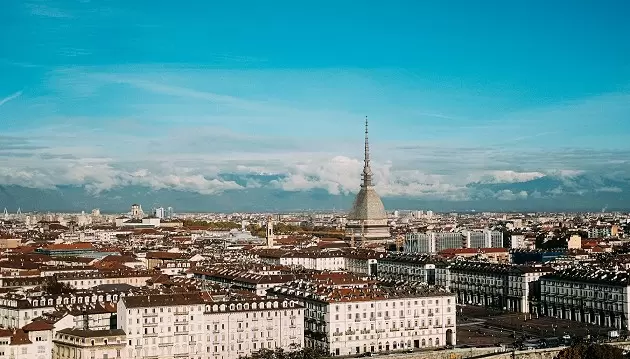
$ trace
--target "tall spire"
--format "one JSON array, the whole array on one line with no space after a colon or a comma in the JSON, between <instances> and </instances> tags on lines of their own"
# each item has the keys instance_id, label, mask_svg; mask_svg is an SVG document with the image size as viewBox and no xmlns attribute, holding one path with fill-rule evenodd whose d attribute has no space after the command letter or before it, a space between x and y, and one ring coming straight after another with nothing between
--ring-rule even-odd
<instances>
[{"instance_id":1,"label":"tall spire","mask_svg":"<svg viewBox=\"0 0 630 359\"><path fill-rule=\"evenodd\" d=\"M372 173L370 165L369 152L368 129L368 119L366 115L365 122L365 133L364 166L362 175L363 179L362 187L367 187L372 186Z\"/></svg>"}]
</instances>

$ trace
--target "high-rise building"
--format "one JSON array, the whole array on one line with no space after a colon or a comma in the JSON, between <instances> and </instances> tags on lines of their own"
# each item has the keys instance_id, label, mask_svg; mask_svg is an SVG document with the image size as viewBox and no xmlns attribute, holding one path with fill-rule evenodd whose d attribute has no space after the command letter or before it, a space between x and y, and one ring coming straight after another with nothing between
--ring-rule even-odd
<instances>
[{"instance_id":1,"label":"high-rise building","mask_svg":"<svg viewBox=\"0 0 630 359\"><path fill-rule=\"evenodd\" d=\"M388 217L380 197L376 192L373 185L372 178L373 174L370 166L368 132L368 123L366 117L365 129L364 165L362 175L362 182L360 190L356 197L352 208L348 216L347 233L347 237L359 241L374 241L388 239L391 237L388 224Z\"/></svg>"},{"instance_id":2,"label":"high-rise building","mask_svg":"<svg viewBox=\"0 0 630 359\"><path fill-rule=\"evenodd\" d=\"M154 215L156 218L163 219L165 218L165 209L162 207L154 209Z\"/></svg>"}]
</instances>

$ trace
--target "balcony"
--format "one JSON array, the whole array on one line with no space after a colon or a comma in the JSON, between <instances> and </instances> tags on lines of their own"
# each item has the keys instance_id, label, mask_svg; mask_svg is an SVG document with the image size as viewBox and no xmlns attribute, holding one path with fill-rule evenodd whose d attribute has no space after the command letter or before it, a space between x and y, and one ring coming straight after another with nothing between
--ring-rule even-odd
<instances>
[{"instance_id":1,"label":"balcony","mask_svg":"<svg viewBox=\"0 0 630 359\"><path fill-rule=\"evenodd\" d=\"M345 334L348 335L352 335L356 334L356 331L352 330L349 330L345 331Z\"/></svg>"},{"instance_id":2,"label":"balcony","mask_svg":"<svg viewBox=\"0 0 630 359\"><path fill-rule=\"evenodd\" d=\"M355 318L355 322L359 322L362 320L359 318Z\"/></svg>"},{"instance_id":3,"label":"balcony","mask_svg":"<svg viewBox=\"0 0 630 359\"><path fill-rule=\"evenodd\" d=\"M188 315L189 313L190 312L186 309L176 309L174 312L175 315Z\"/></svg>"},{"instance_id":4,"label":"balcony","mask_svg":"<svg viewBox=\"0 0 630 359\"><path fill-rule=\"evenodd\" d=\"M145 337L157 337L158 335L158 333L146 333L142 335Z\"/></svg>"},{"instance_id":5,"label":"balcony","mask_svg":"<svg viewBox=\"0 0 630 359\"><path fill-rule=\"evenodd\" d=\"M397 332L401 330L398 328L392 328L391 327L390 332Z\"/></svg>"},{"instance_id":6,"label":"balcony","mask_svg":"<svg viewBox=\"0 0 630 359\"><path fill-rule=\"evenodd\" d=\"M336 337L337 336L342 336L345 334L341 332L334 332L332 335Z\"/></svg>"},{"instance_id":7,"label":"balcony","mask_svg":"<svg viewBox=\"0 0 630 359\"><path fill-rule=\"evenodd\" d=\"M157 317L158 315L158 313L144 313L143 312L142 317Z\"/></svg>"},{"instance_id":8,"label":"balcony","mask_svg":"<svg viewBox=\"0 0 630 359\"><path fill-rule=\"evenodd\" d=\"M143 323L142 326L145 327L157 327L159 323Z\"/></svg>"}]
</instances>

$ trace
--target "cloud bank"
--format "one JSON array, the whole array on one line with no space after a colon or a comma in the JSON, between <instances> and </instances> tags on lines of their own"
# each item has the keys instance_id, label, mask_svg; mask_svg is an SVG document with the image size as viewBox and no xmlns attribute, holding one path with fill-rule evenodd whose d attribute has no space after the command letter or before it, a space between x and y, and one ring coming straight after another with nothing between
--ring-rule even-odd
<instances>
[{"instance_id":1,"label":"cloud bank","mask_svg":"<svg viewBox=\"0 0 630 359\"><path fill-rule=\"evenodd\" d=\"M367 98L376 98L370 83L378 81L356 74L276 72L203 71L198 69L157 70L147 66L143 69L81 68L56 69L46 74L47 95L16 92L0 101L0 106L18 97L15 106L2 106L5 133L0 136L0 184L51 190L66 185L84 187L93 197L104 196L110 191L127 187L141 187L152 191L173 190L211 196L258 189L265 189L293 194L313 191L331 196L347 196L358 192L362 165L362 115L352 107L337 106L331 99L329 107L310 100L310 91L297 99L282 99L250 91L246 97L239 92L268 84L274 94L272 81L311 84L333 91L340 84L354 83L365 87L361 93ZM607 147L605 142L584 143L580 139L593 126L617 123L630 114L628 94L611 94L524 111L488 113L487 119L473 119L451 115L442 108L388 107L399 119L390 123L387 116L374 116L370 126L374 177L377 190L383 197L417 199L431 201L501 201L506 203L569 195L576 196L611 194L623 194L630 189L629 148L625 142L615 142L616 147ZM567 119L580 119L578 128L567 128ZM368 112L380 113L384 110L378 104ZM317 82L321 77L335 80L325 84ZM598 108L597 118L590 118Z\"/></svg>"}]
</instances>

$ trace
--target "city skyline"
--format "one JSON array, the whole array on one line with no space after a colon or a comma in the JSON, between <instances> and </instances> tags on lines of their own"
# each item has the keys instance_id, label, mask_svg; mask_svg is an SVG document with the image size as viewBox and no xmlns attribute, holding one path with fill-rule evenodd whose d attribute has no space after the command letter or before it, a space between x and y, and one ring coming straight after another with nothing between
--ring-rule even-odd
<instances>
[{"instance_id":1,"label":"city skyline","mask_svg":"<svg viewBox=\"0 0 630 359\"><path fill-rule=\"evenodd\" d=\"M38 196L37 204L54 209L60 193L72 200L73 209L91 199L98 208L143 190L163 197L142 204L171 203L177 208L186 207L170 198L198 198L193 208L216 202L239 209L248 197L278 203L278 208L346 207L359 188L362 164L363 118L369 116L374 182L388 209L445 203L444 208L522 209L551 203L570 210L573 202L582 208L618 207L630 200L629 146L626 122L630 115L630 46L623 40L630 28L623 16L630 6L618 0L605 4L587 1L548 4L542 1L510 4L490 0L475 5L456 0L440 5L398 1L384 7L368 1L363 7L325 2L312 9L281 1L269 8L248 1L231 4L192 3L185 9L164 4L73 1L11 2L1 5L0 26L4 44L0 55L0 173L0 208ZM73 197L67 189L84 191Z\"/></svg>"}]
</instances>

